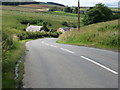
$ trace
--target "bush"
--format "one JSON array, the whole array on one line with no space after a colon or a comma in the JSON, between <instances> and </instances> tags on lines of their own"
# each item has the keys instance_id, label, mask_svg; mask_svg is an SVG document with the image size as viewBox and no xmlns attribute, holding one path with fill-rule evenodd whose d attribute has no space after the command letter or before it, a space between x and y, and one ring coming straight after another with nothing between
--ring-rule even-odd
<instances>
[{"instance_id":1,"label":"bush","mask_svg":"<svg viewBox=\"0 0 120 90\"><path fill-rule=\"evenodd\" d=\"M77 28L77 26L73 24L72 25L73 28Z\"/></svg>"},{"instance_id":2,"label":"bush","mask_svg":"<svg viewBox=\"0 0 120 90\"><path fill-rule=\"evenodd\" d=\"M68 26L68 24L65 20L65 22L62 22L63 27L64 26Z\"/></svg>"},{"instance_id":3,"label":"bush","mask_svg":"<svg viewBox=\"0 0 120 90\"><path fill-rule=\"evenodd\" d=\"M115 19L120 19L120 13L116 13L114 14L113 15L113 19L112 17L113 21Z\"/></svg>"},{"instance_id":4,"label":"bush","mask_svg":"<svg viewBox=\"0 0 120 90\"><path fill-rule=\"evenodd\" d=\"M70 7L66 7L64 10L64 12L67 12L72 13L73 11L74 10Z\"/></svg>"},{"instance_id":5,"label":"bush","mask_svg":"<svg viewBox=\"0 0 120 90\"><path fill-rule=\"evenodd\" d=\"M52 7L54 8L50 8L49 11L57 11L59 9L56 7Z\"/></svg>"},{"instance_id":6,"label":"bush","mask_svg":"<svg viewBox=\"0 0 120 90\"><path fill-rule=\"evenodd\" d=\"M74 13L78 13L78 7L75 7L74 11L72 12Z\"/></svg>"}]
</instances>

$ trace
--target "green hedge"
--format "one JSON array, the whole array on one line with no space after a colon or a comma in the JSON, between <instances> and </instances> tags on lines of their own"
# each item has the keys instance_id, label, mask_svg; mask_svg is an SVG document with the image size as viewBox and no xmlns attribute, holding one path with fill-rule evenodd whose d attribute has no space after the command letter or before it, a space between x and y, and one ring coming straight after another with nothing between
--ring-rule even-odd
<instances>
[{"instance_id":1,"label":"green hedge","mask_svg":"<svg viewBox=\"0 0 120 90\"><path fill-rule=\"evenodd\" d=\"M19 40L32 39L34 39L46 37L52 37L56 38L61 34L57 32L51 33L53 32L27 32L14 29L9 28L5 29L3 27L3 29L2 36L3 34L2 42L3 50L13 49L12 48L14 47L15 41L13 39L13 35L16 35L17 36Z\"/></svg>"}]
</instances>

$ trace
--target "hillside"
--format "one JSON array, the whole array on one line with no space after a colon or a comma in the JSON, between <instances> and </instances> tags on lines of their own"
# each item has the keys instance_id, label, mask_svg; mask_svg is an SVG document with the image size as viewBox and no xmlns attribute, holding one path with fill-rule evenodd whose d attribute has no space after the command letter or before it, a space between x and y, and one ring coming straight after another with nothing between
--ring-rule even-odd
<instances>
[{"instance_id":1,"label":"hillside","mask_svg":"<svg viewBox=\"0 0 120 90\"><path fill-rule=\"evenodd\" d=\"M43 3L39 2L33 2L35 3L31 2L33 3L30 2L28 3L23 3L25 4L18 3L14 5L13 6L13 2L12 4L10 3L3 3L2 9L5 10L12 10L19 11L32 12L45 12L50 10L48 9L55 7L59 7L61 9L66 8L64 6L60 4L61 5L54 3L45 3L41 2Z\"/></svg>"},{"instance_id":2,"label":"hillside","mask_svg":"<svg viewBox=\"0 0 120 90\"><path fill-rule=\"evenodd\" d=\"M100 48L108 49L113 50L118 50L118 47L120 47L120 42L117 41L120 40L120 36L118 32L118 30L120 27L118 24L118 20L113 20L115 21L111 21L99 23L90 25L83 27L82 27L80 31L77 31L77 29L74 30L70 32L70 31L65 33L61 35L60 36L58 42L60 43L69 44L80 45L93 47ZM119 49L120 51L120 48Z\"/></svg>"},{"instance_id":3,"label":"hillside","mask_svg":"<svg viewBox=\"0 0 120 90\"><path fill-rule=\"evenodd\" d=\"M70 14L64 13L64 15L59 14L58 12L58 15L56 11L56 13L51 13L47 12L45 13L41 12L37 13L33 13L32 11L28 11L26 10L28 9L23 9L27 11L25 11L24 12L22 8L19 8L19 10L13 10L13 11L7 9L12 9L14 8L12 7L7 7L5 6L6 9L3 10L3 18L4 22L3 20L3 25L7 26L8 28L8 26L17 28L18 29L22 30L26 28L26 25L21 25L18 21L18 19L26 19L31 18L36 20L37 19L38 19L48 22L52 24L52 27L49 28L51 28L55 30L56 30L60 27L64 27L62 26L62 22L67 21L70 19L68 18L72 18L71 20L71 24L72 22L75 26L77 23L77 17L76 15L72 15ZM11 24L12 19L13 21ZM18 7L13 7L15 8L16 8Z\"/></svg>"},{"instance_id":4,"label":"hillside","mask_svg":"<svg viewBox=\"0 0 120 90\"><path fill-rule=\"evenodd\" d=\"M4 2L6 1L2 2L2 5L13 5L11 6L21 5L32 4L45 5L49 5L60 6L64 7L64 5L62 4L51 2L38 2L31 0L32 1L27 2L29 1L21 2Z\"/></svg>"}]
</instances>

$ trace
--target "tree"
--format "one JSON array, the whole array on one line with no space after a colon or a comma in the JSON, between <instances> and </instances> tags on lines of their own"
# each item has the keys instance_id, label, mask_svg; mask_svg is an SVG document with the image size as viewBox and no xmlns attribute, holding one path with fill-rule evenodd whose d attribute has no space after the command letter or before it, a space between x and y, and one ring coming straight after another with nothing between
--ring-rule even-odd
<instances>
[{"instance_id":1,"label":"tree","mask_svg":"<svg viewBox=\"0 0 120 90\"><path fill-rule=\"evenodd\" d=\"M74 12L73 10L74 13L78 13L78 7L75 7Z\"/></svg>"},{"instance_id":2,"label":"tree","mask_svg":"<svg viewBox=\"0 0 120 90\"><path fill-rule=\"evenodd\" d=\"M96 6L92 8L89 9L83 18L82 22L83 22L84 25L87 25L95 23L107 21L112 20L113 15L111 10L103 4L99 3L100 4L96 4Z\"/></svg>"},{"instance_id":3,"label":"tree","mask_svg":"<svg viewBox=\"0 0 120 90\"><path fill-rule=\"evenodd\" d=\"M48 32L49 30L47 26L47 23L49 22L43 22L43 28L42 29Z\"/></svg>"},{"instance_id":4,"label":"tree","mask_svg":"<svg viewBox=\"0 0 120 90\"><path fill-rule=\"evenodd\" d=\"M72 13L73 11L74 10L70 7L66 7L64 10L64 12L67 12Z\"/></svg>"}]
</instances>

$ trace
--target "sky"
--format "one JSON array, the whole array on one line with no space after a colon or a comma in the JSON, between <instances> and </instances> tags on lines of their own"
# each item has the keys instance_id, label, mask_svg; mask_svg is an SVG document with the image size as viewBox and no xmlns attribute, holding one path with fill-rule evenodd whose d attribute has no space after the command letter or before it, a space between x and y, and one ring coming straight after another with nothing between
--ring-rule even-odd
<instances>
[{"instance_id":1,"label":"sky","mask_svg":"<svg viewBox=\"0 0 120 90\"><path fill-rule=\"evenodd\" d=\"M80 0L80 5L83 6L95 6L95 4L100 3L102 3L109 7L118 7L118 3L120 0ZM54 2L62 4L69 6L77 6L77 1L79 0L36 0L34 1L47 2Z\"/></svg>"}]
</instances>

